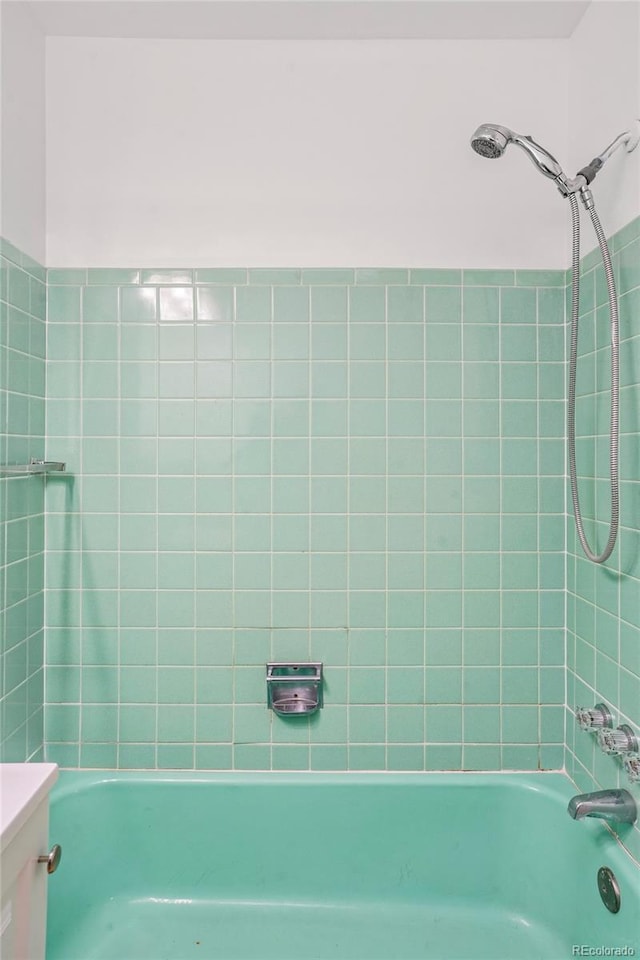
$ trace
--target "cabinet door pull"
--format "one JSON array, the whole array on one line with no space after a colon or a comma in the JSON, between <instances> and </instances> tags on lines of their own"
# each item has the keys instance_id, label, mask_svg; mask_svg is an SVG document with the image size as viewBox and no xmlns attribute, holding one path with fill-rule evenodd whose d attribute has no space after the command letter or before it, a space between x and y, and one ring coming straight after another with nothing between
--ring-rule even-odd
<instances>
[{"instance_id":1,"label":"cabinet door pull","mask_svg":"<svg viewBox=\"0 0 640 960\"><path fill-rule=\"evenodd\" d=\"M60 845L55 844L48 855L42 855L37 858L38 863L47 863L47 870L48 874L53 874L58 868L61 858L62 850Z\"/></svg>"}]
</instances>

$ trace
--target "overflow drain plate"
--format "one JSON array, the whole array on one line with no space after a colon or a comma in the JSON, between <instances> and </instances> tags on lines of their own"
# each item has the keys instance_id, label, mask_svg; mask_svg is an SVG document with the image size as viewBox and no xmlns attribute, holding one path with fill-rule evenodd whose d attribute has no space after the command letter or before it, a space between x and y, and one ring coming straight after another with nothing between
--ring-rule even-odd
<instances>
[{"instance_id":1,"label":"overflow drain plate","mask_svg":"<svg viewBox=\"0 0 640 960\"><path fill-rule=\"evenodd\" d=\"M616 913L620 910L621 898L620 889L616 878L612 871L607 867L602 867L598 870L597 879L597 885L600 896L606 908L612 913Z\"/></svg>"}]
</instances>

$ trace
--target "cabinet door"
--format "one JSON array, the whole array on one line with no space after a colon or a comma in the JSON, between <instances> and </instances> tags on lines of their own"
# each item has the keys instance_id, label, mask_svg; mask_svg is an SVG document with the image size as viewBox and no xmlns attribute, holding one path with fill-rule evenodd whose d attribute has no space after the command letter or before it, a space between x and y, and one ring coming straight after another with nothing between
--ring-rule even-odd
<instances>
[{"instance_id":1,"label":"cabinet door","mask_svg":"<svg viewBox=\"0 0 640 960\"><path fill-rule=\"evenodd\" d=\"M46 864L38 863L37 858L48 851L48 798L45 798L5 850L2 859L2 889L0 903L0 955L3 960L44 960L45 948L47 893L47 873Z\"/></svg>"}]
</instances>

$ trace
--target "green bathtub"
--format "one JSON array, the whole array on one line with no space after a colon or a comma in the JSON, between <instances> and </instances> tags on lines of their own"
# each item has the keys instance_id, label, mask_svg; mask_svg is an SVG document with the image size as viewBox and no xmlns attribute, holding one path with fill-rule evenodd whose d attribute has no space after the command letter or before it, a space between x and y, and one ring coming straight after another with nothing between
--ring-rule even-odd
<instances>
[{"instance_id":1,"label":"green bathtub","mask_svg":"<svg viewBox=\"0 0 640 960\"><path fill-rule=\"evenodd\" d=\"M49 887L47 960L241 960L338 960L564 960L576 956L640 956L640 871L600 821L573 822L565 811L574 786L562 774L199 774L62 772L51 799L51 840L63 845L63 860ZM622 892L621 910L613 915L602 905L595 876L602 865L615 872Z\"/></svg>"}]
</instances>

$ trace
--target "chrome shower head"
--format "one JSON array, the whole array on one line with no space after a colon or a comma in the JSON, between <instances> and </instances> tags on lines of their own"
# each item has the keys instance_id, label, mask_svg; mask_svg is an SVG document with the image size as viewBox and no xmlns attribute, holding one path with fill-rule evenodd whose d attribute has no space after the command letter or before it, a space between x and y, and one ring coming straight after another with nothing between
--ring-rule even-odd
<instances>
[{"instance_id":1,"label":"chrome shower head","mask_svg":"<svg viewBox=\"0 0 640 960\"><path fill-rule=\"evenodd\" d=\"M480 155L490 159L498 158L503 154L503 150L492 138L475 138L471 143L473 149Z\"/></svg>"},{"instance_id":2,"label":"chrome shower head","mask_svg":"<svg viewBox=\"0 0 640 960\"><path fill-rule=\"evenodd\" d=\"M471 145L473 150L481 156L486 158L493 159L501 157L505 150L508 144L515 135L507 128L491 124L484 124L478 128L471 139Z\"/></svg>"},{"instance_id":3,"label":"chrome shower head","mask_svg":"<svg viewBox=\"0 0 640 960\"><path fill-rule=\"evenodd\" d=\"M474 151L484 157L492 159L501 157L509 143L514 143L523 149L543 175L560 182L559 186L566 182L566 178L557 160L544 148L538 144L530 137L518 134L506 127L495 124L483 124L476 130L471 139L471 145Z\"/></svg>"}]
</instances>

